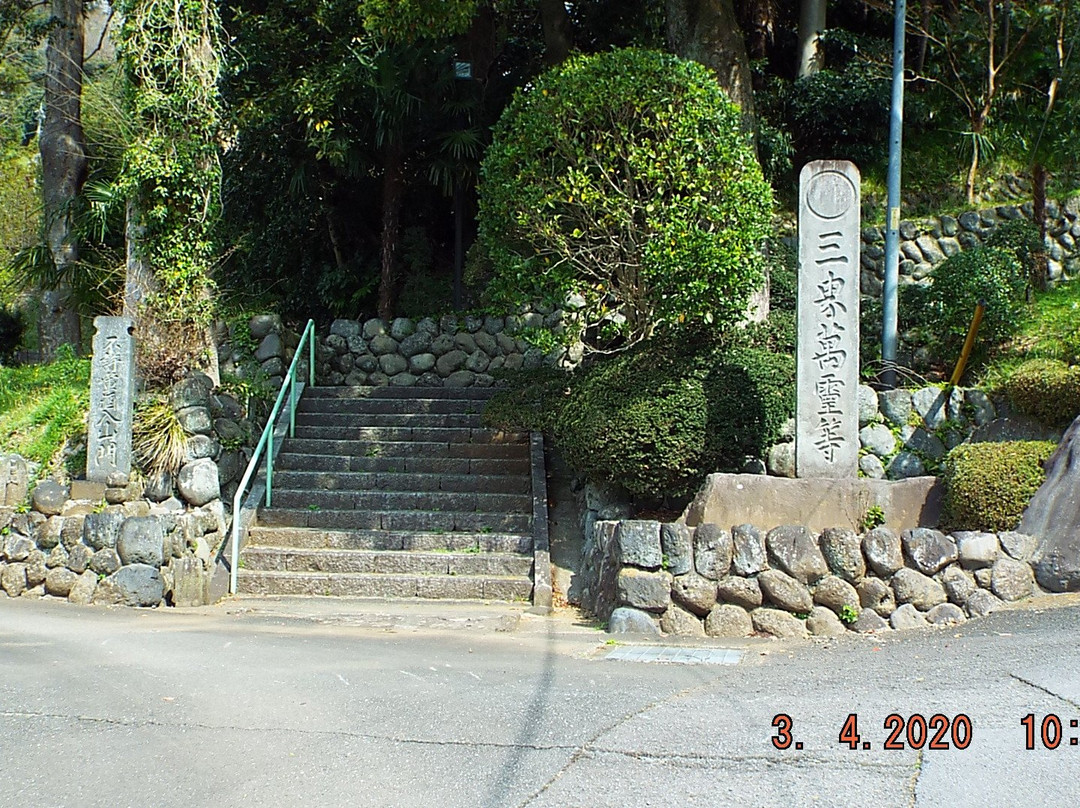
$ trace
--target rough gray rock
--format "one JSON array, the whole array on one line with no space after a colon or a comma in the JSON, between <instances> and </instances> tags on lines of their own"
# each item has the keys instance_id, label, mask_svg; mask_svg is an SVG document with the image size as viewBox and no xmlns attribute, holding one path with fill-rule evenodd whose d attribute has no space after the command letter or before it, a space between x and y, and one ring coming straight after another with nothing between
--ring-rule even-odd
<instances>
[{"instance_id":1,"label":"rough gray rock","mask_svg":"<svg viewBox=\"0 0 1080 808\"><path fill-rule=\"evenodd\" d=\"M33 492L33 508L46 516L51 516L60 514L68 497L68 488L52 479L45 479L38 483Z\"/></svg>"},{"instance_id":2,"label":"rough gray rock","mask_svg":"<svg viewBox=\"0 0 1080 808\"><path fill-rule=\"evenodd\" d=\"M935 580L912 569L906 568L896 572L892 578L891 583L898 604L910 603L921 611L926 611L942 603L946 602L947 598L944 588Z\"/></svg>"},{"instance_id":3,"label":"rough gray rock","mask_svg":"<svg viewBox=\"0 0 1080 808\"><path fill-rule=\"evenodd\" d=\"M867 577L855 587L859 595L861 608L872 610L881 615L888 617L896 607L895 597L892 588L881 579Z\"/></svg>"},{"instance_id":4,"label":"rough gray rock","mask_svg":"<svg viewBox=\"0 0 1080 808\"><path fill-rule=\"evenodd\" d=\"M761 573L757 580L765 601L787 611L795 613L808 613L812 610L814 603L810 593L806 586L794 578L779 570L768 570Z\"/></svg>"},{"instance_id":5,"label":"rough gray rock","mask_svg":"<svg viewBox=\"0 0 1080 808\"><path fill-rule=\"evenodd\" d=\"M212 431L212 421L209 409L205 407L188 407L177 411L176 416L178 422L189 435L209 435Z\"/></svg>"},{"instance_id":6,"label":"rough gray rock","mask_svg":"<svg viewBox=\"0 0 1080 808\"><path fill-rule=\"evenodd\" d=\"M699 575L714 581L728 574L731 566L733 551L733 541L730 533L717 525L706 523L697 526L694 532L693 542L694 546L694 565Z\"/></svg>"},{"instance_id":7,"label":"rough gray rock","mask_svg":"<svg viewBox=\"0 0 1080 808\"><path fill-rule=\"evenodd\" d=\"M965 604L964 608L969 617L980 617L988 615L1000 608L1003 604L1001 600L995 596L990 592L983 589L977 589L969 598Z\"/></svg>"},{"instance_id":8,"label":"rough gray rock","mask_svg":"<svg viewBox=\"0 0 1080 808\"><path fill-rule=\"evenodd\" d=\"M408 368L408 360L396 353L391 354L387 353L378 358L380 369L383 373L390 377L406 372Z\"/></svg>"},{"instance_id":9,"label":"rough gray rock","mask_svg":"<svg viewBox=\"0 0 1080 808\"><path fill-rule=\"evenodd\" d=\"M45 582L45 589L46 593L53 596L66 598L80 576L65 567L56 567L48 571Z\"/></svg>"},{"instance_id":10,"label":"rough gray rock","mask_svg":"<svg viewBox=\"0 0 1080 808\"><path fill-rule=\"evenodd\" d=\"M659 636L661 632L656 618L640 610L627 607L620 607L613 611L608 621L607 632L611 634L634 634L654 636Z\"/></svg>"},{"instance_id":11,"label":"rough gray rock","mask_svg":"<svg viewBox=\"0 0 1080 808\"><path fill-rule=\"evenodd\" d=\"M50 569L57 567L65 567L68 559L68 551L62 544L56 546L51 550L46 558L46 567Z\"/></svg>"},{"instance_id":12,"label":"rough gray rock","mask_svg":"<svg viewBox=\"0 0 1080 808\"><path fill-rule=\"evenodd\" d=\"M13 563L3 566L0 570L0 587L11 597L20 597L27 589L26 565L23 563Z\"/></svg>"},{"instance_id":13,"label":"rough gray rock","mask_svg":"<svg viewBox=\"0 0 1080 808\"><path fill-rule=\"evenodd\" d=\"M914 392L911 396L913 408L923 420L927 427L932 430L937 429L947 421L947 410L948 396L945 390L935 387L924 387Z\"/></svg>"},{"instance_id":14,"label":"rough gray rock","mask_svg":"<svg viewBox=\"0 0 1080 808\"><path fill-rule=\"evenodd\" d=\"M964 606L971 594L978 589L973 575L963 570L957 566L953 565L945 569L940 575L940 580L946 591L949 601L958 606Z\"/></svg>"},{"instance_id":15,"label":"rough gray rock","mask_svg":"<svg viewBox=\"0 0 1080 808\"><path fill-rule=\"evenodd\" d=\"M1034 590L1034 579L1032 568L1027 564L1005 556L998 559L992 568L991 591L1004 601L1009 602L1021 600L1030 596Z\"/></svg>"},{"instance_id":16,"label":"rough gray rock","mask_svg":"<svg viewBox=\"0 0 1080 808\"><path fill-rule=\"evenodd\" d=\"M735 575L725 577L716 583L716 598L718 602L724 602L740 606L749 610L762 605L763 597L759 581L755 578L745 578Z\"/></svg>"},{"instance_id":17,"label":"rough gray rock","mask_svg":"<svg viewBox=\"0 0 1080 808\"><path fill-rule=\"evenodd\" d=\"M886 471L881 459L873 454L867 454L859 457L859 469L865 477L872 479L883 479L886 475Z\"/></svg>"},{"instance_id":18,"label":"rough gray rock","mask_svg":"<svg viewBox=\"0 0 1080 808\"><path fill-rule=\"evenodd\" d=\"M864 577L866 570L865 560L862 551L862 538L852 530L847 528L825 528L819 538L820 548L830 571L851 584L855 584Z\"/></svg>"},{"instance_id":19,"label":"rough gray rock","mask_svg":"<svg viewBox=\"0 0 1080 808\"><path fill-rule=\"evenodd\" d=\"M89 565L90 570L96 574L106 576L110 575L119 569L122 565L121 559L115 549L106 547L95 552L91 557Z\"/></svg>"},{"instance_id":20,"label":"rough gray rock","mask_svg":"<svg viewBox=\"0 0 1080 808\"><path fill-rule=\"evenodd\" d=\"M864 609L860 614L857 620L851 625L851 629L856 632L864 634L871 633L876 633L889 630L890 626L882 616L872 609Z\"/></svg>"},{"instance_id":21,"label":"rough gray rock","mask_svg":"<svg viewBox=\"0 0 1080 808\"><path fill-rule=\"evenodd\" d=\"M92 601L93 595L98 583L98 577L93 571L86 570L79 576L70 589L68 595L69 602L78 605L89 605Z\"/></svg>"},{"instance_id":22,"label":"rough gray rock","mask_svg":"<svg viewBox=\"0 0 1080 808\"><path fill-rule=\"evenodd\" d=\"M397 341L388 335L383 334L373 337L369 344L369 350L374 356L379 357L386 355L397 355L399 350L399 345Z\"/></svg>"},{"instance_id":23,"label":"rough gray rock","mask_svg":"<svg viewBox=\"0 0 1080 808\"><path fill-rule=\"evenodd\" d=\"M473 372L466 370L461 370L450 374L445 381L445 386L453 388L462 388L471 386L476 382L478 377Z\"/></svg>"},{"instance_id":24,"label":"rough gray rock","mask_svg":"<svg viewBox=\"0 0 1080 808\"><path fill-rule=\"evenodd\" d=\"M927 622L933 625L940 626L955 625L966 621L966 615L961 607L953 603L946 603L935 607L926 613L926 618Z\"/></svg>"},{"instance_id":25,"label":"rough gray rock","mask_svg":"<svg viewBox=\"0 0 1080 808\"><path fill-rule=\"evenodd\" d=\"M173 385L169 393L169 403L173 410L181 410L191 407L208 407L210 398L210 392L206 385L196 376L190 375Z\"/></svg>"},{"instance_id":26,"label":"rough gray rock","mask_svg":"<svg viewBox=\"0 0 1080 808\"><path fill-rule=\"evenodd\" d=\"M838 576L826 576L818 584L813 594L813 600L815 604L829 608L839 616L844 612L844 606L857 613L861 609L860 597L854 586Z\"/></svg>"},{"instance_id":27,"label":"rough gray rock","mask_svg":"<svg viewBox=\"0 0 1080 808\"><path fill-rule=\"evenodd\" d=\"M873 572L884 578L890 577L898 570L904 566L904 561L901 546L901 539L894 530L885 526L880 526L867 532L862 541L862 550Z\"/></svg>"},{"instance_id":28,"label":"rough gray rock","mask_svg":"<svg viewBox=\"0 0 1080 808\"><path fill-rule=\"evenodd\" d=\"M925 475L925 467L921 459L913 453L904 451L897 454L888 464L886 468L886 478L893 480L907 479Z\"/></svg>"},{"instance_id":29,"label":"rough gray rock","mask_svg":"<svg viewBox=\"0 0 1080 808\"><path fill-rule=\"evenodd\" d=\"M37 533L37 543L40 548L44 550L50 550L60 544L64 522L64 518L59 516L53 516L48 518L44 524L40 527Z\"/></svg>"},{"instance_id":30,"label":"rough gray rock","mask_svg":"<svg viewBox=\"0 0 1080 808\"><path fill-rule=\"evenodd\" d=\"M1046 480L1033 497L1023 515L1018 532L1039 537L1039 544L1032 557L1035 576L1041 586L1052 592L1080 591L1080 416L1071 423L1058 447L1046 464L1047 474Z\"/></svg>"},{"instance_id":31,"label":"rough gray rock","mask_svg":"<svg viewBox=\"0 0 1080 808\"><path fill-rule=\"evenodd\" d=\"M679 523L662 523L660 531L660 541L662 554L667 563L667 570L676 577L691 572L693 555L691 531L686 525Z\"/></svg>"},{"instance_id":32,"label":"rough gray rock","mask_svg":"<svg viewBox=\"0 0 1080 808\"><path fill-rule=\"evenodd\" d=\"M871 424L860 429L859 436L861 447L881 458L891 455L896 450L896 440L890 429L882 424Z\"/></svg>"},{"instance_id":33,"label":"rough gray rock","mask_svg":"<svg viewBox=\"0 0 1080 808\"><path fill-rule=\"evenodd\" d=\"M671 596L674 601L700 617L706 616L717 603L717 586L715 582L695 574L691 573L674 577L671 586Z\"/></svg>"},{"instance_id":34,"label":"rough gray rock","mask_svg":"<svg viewBox=\"0 0 1080 808\"><path fill-rule=\"evenodd\" d=\"M804 623L787 612L765 607L760 607L749 614L754 630L771 635L778 638L804 638L808 636L808 632Z\"/></svg>"},{"instance_id":35,"label":"rough gray rock","mask_svg":"<svg viewBox=\"0 0 1080 808\"><path fill-rule=\"evenodd\" d=\"M957 560L959 554L955 541L950 537L937 530L929 528L917 528L903 531L901 537L905 553L917 570L925 575L932 575Z\"/></svg>"},{"instance_id":36,"label":"rough gray rock","mask_svg":"<svg viewBox=\"0 0 1080 808\"><path fill-rule=\"evenodd\" d=\"M177 481L179 491L185 500L196 506L202 506L220 497L220 487L217 465L207 457L187 463L181 468Z\"/></svg>"},{"instance_id":37,"label":"rough gray rock","mask_svg":"<svg viewBox=\"0 0 1080 808\"><path fill-rule=\"evenodd\" d=\"M1027 562L1031 561L1038 546L1038 538L1018 532L1009 531L998 534L998 539L1002 547L1009 556L1019 561Z\"/></svg>"},{"instance_id":38,"label":"rough gray rock","mask_svg":"<svg viewBox=\"0 0 1080 808\"><path fill-rule=\"evenodd\" d=\"M35 543L29 538L17 533L13 533L4 537L3 548L3 554L5 559L10 562L24 562L35 548Z\"/></svg>"},{"instance_id":39,"label":"rough gray rock","mask_svg":"<svg viewBox=\"0 0 1080 808\"><path fill-rule=\"evenodd\" d=\"M900 431L905 450L919 456L935 460L940 460L944 457L946 450L944 443L936 436L921 427L917 428L906 427Z\"/></svg>"},{"instance_id":40,"label":"rough gray rock","mask_svg":"<svg viewBox=\"0 0 1080 808\"><path fill-rule=\"evenodd\" d=\"M660 522L651 520L628 520L619 522L616 537L620 551L620 563L652 570L660 569L662 562L662 554L660 538Z\"/></svg>"},{"instance_id":41,"label":"rough gray rock","mask_svg":"<svg viewBox=\"0 0 1080 808\"><path fill-rule=\"evenodd\" d=\"M960 565L966 569L972 570L992 566L1000 554L1000 548L997 536L992 533L973 531L961 531L951 534L958 545Z\"/></svg>"},{"instance_id":42,"label":"rough gray rock","mask_svg":"<svg viewBox=\"0 0 1080 808\"><path fill-rule=\"evenodd\" d=\"M79 575L85 572L88 567L93 554L90 548L82 544L78 544L70 549L66 566L67 568Z\"/></svg>"},{"instance_id":43,"label":"rough gray rock","mask_svg":"<svg viewBox=\"0 0 1080 808\"><path fill-rule=\"evenodd\" d=\"M879 407L883 416L891 423L898 426L907 425L912 409L911 395L909 391L901 389L895 389L878 392L878 399Z\"/></svg>"},{"instance_id":44,"label":"rough gray rock","mask_svg":"<svg viewBox=\"0 0 1080 808\"><path fill-rule=\"evenodd\" d=\"M749 524L733 526L732 533L733 550L732 567L735 574L741 576L751 576L768 568L768 564L764 538L760 530Z\"/></svg>"},{"instance_id":45,"label":"rough gray rock","mask_svg":"<svg viewBox=\"0 0 1080 808\"><path fill-rule=\"evenodd\" d=\"M164 536L160 523L156 517L138 517L125 520L122 526L116 549L123 564L140 564L158 567L162 565Z\"/></svg>"},{"instance_id":46,"label":"rough gray rock","mask_svg":"<svg viewBox=\"0 0 1080 808\"><path fill-rule=\"evenodd\" d=\"M754 629L753 624L749 614L741 607L729 604L720 604L710 612L705 621L705 633L711 637L747 637Z\"/></svg>"},{"instance_id":47,"label":"rough gray rock","mask_svg":"<svg viewBox=\"0 0 1080 808\"><path fill-rule=\"evenodd\" d=\"M992 582L992 568L983 568L974 571L973 575L976 582L977 586L983 589L990 589Z\"/></svg>"},{"instance_id":48,"label":"rough gray rock","mask_svg":"<svg viewBox=\"0 0 1080 808\"><path fill-rule=\"evenodd\" d=\"M829 573L829 569L814 537L806 527L801 525L784 525L770 530L766 537L766 546L768 557L772 566L783 571L802 583L814 583Z\"/></svg>"},{"instance_id":49,"label":"rough gray rock","mask_svg":"<svg viewBox=\"0 0 1080 808\"><path fill-rule=\"evenodd\" d=\"M624 567L618 574L616 589L618 601L622 604L646 611L660 613L667 609L671 604L670 587L670 577L666 573L645 571L631 567Z\"/></svg>"},{"instance_id":50,"label":"rough gray rock","mask_svg":"<svg viewBox=\"0 0 1080 808\"><path fill-rule=\"evenodd\" d=\"M806 622L806 626L811 635L830 637L842 636L847 630L836 614L829 608L817 606L812 611Z\"/></svg>"},{"instance_id":51,"label":"rough gray rock","mask_svg":"<svg viewBox=\"0 0 1080 808\"><path fill-rule=\"evenodd\" d=\"M769 449L767 456L767 470L770 475L780 477L795 478L795 456L794 443L778 443Z\"/></svg>"},{"instance_id":52,"label":"rough gray rock","mask_svg":"<svg viewBox=\"0 0 1080 808\"><path fill-rule=\"evenodd\" d=\"M978 426L982 426L994 420L997 416L995 408L991 400L984 392L974 389L969 389L965 391L965 402L968 406L971 412L974 423Z\"/></svg>"},{"instance_id":53,"label":"rough gray rock","mask_svg":"<svg viewBox=\"0 0 1080 808\"><path fill-rule=\"evenodd\" d=\"M898 607L892 614L889 619L890 626L895 630L903 630L924 627L927 625L927 619L909 602Z\"/></svg>"},{"instance_id":54,"label":"rough gray rock","mask_svg":"<svg viewBox=\"0 0 1080 808\"><path fill-rule=\"evenodd\" d=\"M858 422L860 427L864 427L877 417L879 408L877 392L872 388L866 385L859 385L857 392Z\"/></svg>"},{"instance_id":55,"label":"rough gray rock","mask_svg":"<svg viewBox=\"0 0 1080 808\"><path fill-rule=\"evenodd\" d=\"M46 565L46 556L41 550L34 550L28 557L25 563L27 586L33 588L43 584L46 578L48 569Z\"/></svg>"},{"instance_id":56,"label":"rough gray rock","mask_svg":"<svg viewBox=\"0 0 1080 808\"><path fill-rule=\"evenodd\" d=\"M700 618L674 604L660 616L660 628L663 633L676 636L690 636L705 637L705 628Z\"/></svg>"},{"instance_id":57,"label":"rough gray rock","mask_svg":"<svg viewBox=\"0 0 1080 808\"><path fill-rule=\"evenodd\" d=\"M112 548L116 546L120 533L121 526L124 520L123 514L117 512L103 511L105 512L87 514L83 524L82 542L95 551L105 548Z\"/></svg>"},{"instance_id":58,"label":"rough gray rock","mask_svg":"<svg viewBox=\"0 0 1080 808\"><path fill-rule=\"evenodd\" d=\"M457 371L464 365L468 358L468 354L460 350L456 349L440 355L436 363L436 369L440 376L447 377L454 372Z\"/></svg>"}]
</instances>

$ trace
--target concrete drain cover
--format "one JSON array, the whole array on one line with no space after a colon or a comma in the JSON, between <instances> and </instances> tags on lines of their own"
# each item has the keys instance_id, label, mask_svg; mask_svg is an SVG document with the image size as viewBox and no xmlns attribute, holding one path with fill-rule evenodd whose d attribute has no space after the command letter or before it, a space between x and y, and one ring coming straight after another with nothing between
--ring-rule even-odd
<instances>
[{"instance_id":1,"label":"concrete drain cover","mask_svg":"<svg viewBox=\"0 0 1080 808\"><path fill-rule=\"evenodd\" d=\"M608 660L655 663L734 665L740 661L744 652L739 650L712 648L695 648L639 647L617 647L603 657Z\"/></svg>"}]
</instances>

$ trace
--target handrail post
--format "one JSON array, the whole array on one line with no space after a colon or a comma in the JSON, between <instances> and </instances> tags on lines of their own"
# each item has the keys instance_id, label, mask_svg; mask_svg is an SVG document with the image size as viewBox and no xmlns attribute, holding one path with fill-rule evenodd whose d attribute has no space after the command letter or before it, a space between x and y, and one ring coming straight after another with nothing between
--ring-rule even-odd
<instances>
[{"instance_id":1,"label":"handrail post","mask_svg":"<svg viewBox=\"0 0 1080 808\"><path fill-rule=\"evenodd\" d=\"M309 387L315 387L315 356L314 321L309 321L309 325L311 332L309 339Z\"/></svg>"},{"instance_id":2,"label":"handrail post","mask_svg":"<svg viewBox=\"0 0 1080 808\"><path fill-rule=\"evenodd\" d=\"M290 380L290 426L289 437L295 437L295 425L296 403L296 382L295 375L293 375Z\"/></svg>"},{"instance_id":3,"label":"handrail post","mask_svg":"<svg viewBox=\"0 0 1080 808\"><path fill-rule=\"evenodd\" d=\"M271 422L271 428L268 432L267 451L266 499L265 497L265 503L267 507L271 507L272 493L273 457L274 456L273 445L273 425Z\"/></svg>"}]
</instances>

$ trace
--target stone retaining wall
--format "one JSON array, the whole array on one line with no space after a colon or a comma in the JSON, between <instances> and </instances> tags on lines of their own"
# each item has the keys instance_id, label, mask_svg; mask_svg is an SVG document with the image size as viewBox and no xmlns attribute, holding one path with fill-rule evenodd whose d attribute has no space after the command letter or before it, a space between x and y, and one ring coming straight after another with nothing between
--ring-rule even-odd
<instances>
[{"instance_id":1,"label":"stone retaining wall","mask_svg":"<svg viewBox=\"0 0 1080 808\"><path fill-rule=\"evenodd\" d=\"M495 382L494 371L530 369L562 358L561 350L549 356L523 338L530 330L542 328L558 329L564 314L549 307L538 307L533 311L505 317L477 316L426 318L416 321L401 317L389 322L374 318L364 322L340 319L332 323L329 334L320 341L317 356L316 378L318 384L361 386L379 386L384 385L434 387L491 387ZM580 359L571 352L571 361Z\"/></svg>"},{"instance_id":2,"label":"stone retaining wall","mask_svg":"<svg viewBox=\"0 0 1080 808\"><path fill-rule=\"evenodd\" d=\"M880 392L861 384L858 391L860 454L859 466L860 476L895 480L939 473L947 451L964 442L993 442L1007 440L1060 440L1061 431L1048 428L1031 418L1012 413L1004 400L993 400L981 390L930 386L917 389L899 389ZM794 424L792 420L785 430L782 442L769 448L765 466L772 476L794 477Z\"/></svg>"},{"instance_id":3,"label":"stone retaining wall","mask_svg":"<svg viewBox=\"0 0 1080 808\"><path fill-rule=\"evenodd\" d=\"M766 532L749 524L728 529L712 523L691 528L678 523L630 520L597 522L593 539L586 547L582 571L582 605L608 624L608 632L727 637L743 637L756 633L779 637L838 636L850 630L862 633L959 623L1040 592L1032 568L1036 539L1017 533L958 532L948 535L926 527L898 532L882 526L861 535L847 528L831 528L816 534L804 526L780 526Z\"/></svg>"}]
</instances>

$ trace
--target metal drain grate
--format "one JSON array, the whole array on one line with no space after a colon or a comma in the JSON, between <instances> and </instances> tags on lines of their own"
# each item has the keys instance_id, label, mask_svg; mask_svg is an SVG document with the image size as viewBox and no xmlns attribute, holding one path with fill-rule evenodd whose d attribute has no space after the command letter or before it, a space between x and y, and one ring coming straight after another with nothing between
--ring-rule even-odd
<instances>
[{"instance_id":1,"label":"metal drain grate","mask_svg":"<svg viewBox=\"0 0 1080 808\"><path fill-rule=\"evenodd\" d=\"M640 647L616 647L603 658L610 660L655 663L733 665L738 664L743 655L743 651L730 649L710 648L674 648Z\"/></svg>"}]
</instances>

